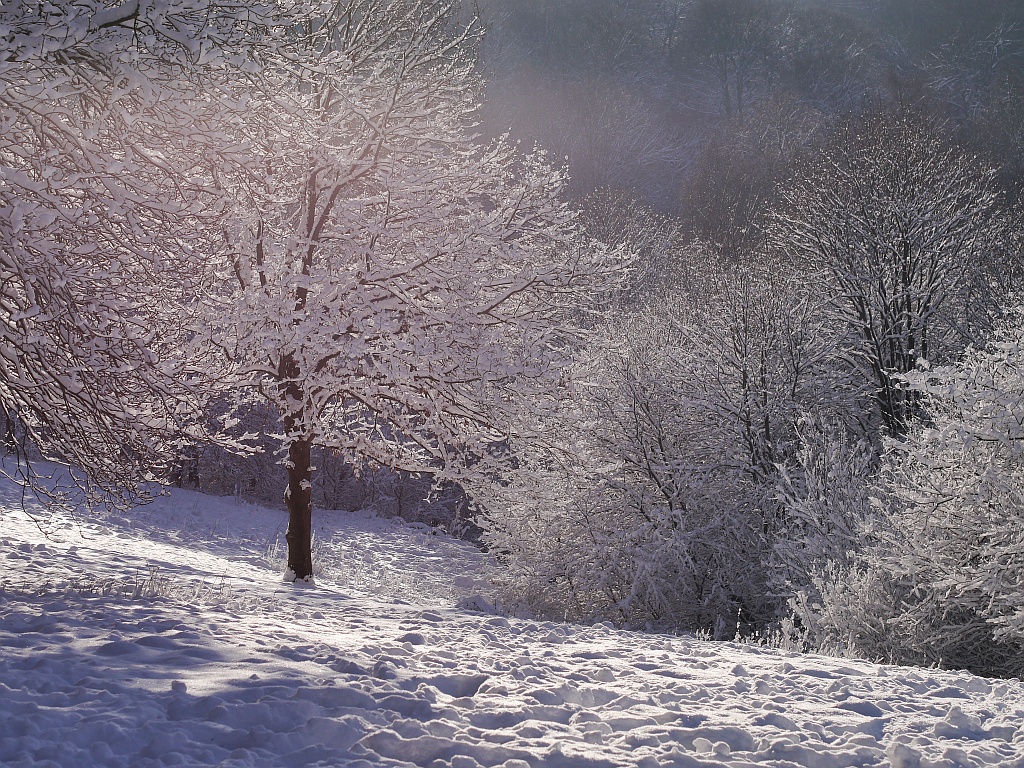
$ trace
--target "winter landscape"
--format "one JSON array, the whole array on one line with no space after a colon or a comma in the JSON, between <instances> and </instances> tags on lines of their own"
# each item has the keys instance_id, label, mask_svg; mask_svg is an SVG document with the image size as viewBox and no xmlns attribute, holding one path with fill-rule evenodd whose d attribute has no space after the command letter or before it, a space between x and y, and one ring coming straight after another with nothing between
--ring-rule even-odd
<instances>
[{"instance_id":1,"label":"winter landscape","mask_svg":"<svg viewBox=\"0 0 1024 768\"><path fill-rule=\"evenodd\" d=\"M880 665L613 628L502 617L488 610L492 564L474 548L429 530L358 513L326 512L317 528L318 553L327 566L314 587L281 583L283 561L274 547L286 524L283 512L180 490L130 515L85 519L42 512L36 525L21 511L19 492L8 483L0 488L3 561L0 603L0 763L6 766L367 766L623 768L627 766L805 766L809 768L885 765L897 767L1024 766L1024 684L957 673Z\"/></svg>"},{"instance_id":2,"label":"winter landscape","mask_svg":"<svg viewBox=\"0 0 1024 768\"><path fill-rule=\"evenodd\" d=\"M0 5L0 764L15 766L390 766L544 768L711 766L954 768L1024 765L1024 2L977 0L4 0Z\"/></svg>"}]
</instances>

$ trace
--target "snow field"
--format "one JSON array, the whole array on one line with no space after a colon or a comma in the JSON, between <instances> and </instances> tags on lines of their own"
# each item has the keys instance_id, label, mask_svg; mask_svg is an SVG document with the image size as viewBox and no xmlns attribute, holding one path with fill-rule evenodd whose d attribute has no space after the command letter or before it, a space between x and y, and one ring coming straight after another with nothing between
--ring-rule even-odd
<instances>
[{"instance_id":1,"label":"snow field","mask_svg":"<svg viewBox=\"0 0 1024 768\"><path fill-rule=\"evenodd\" d=\"M787 654L740 645L487 615L457 608L485 590L490 564L469 546L364 514L318 513L320 572L315 588L283 584L272 541L283 525L283 513L179 491L133 514L85 521L51 513L39 529L17 508L9 485L0 489L0 760L3 766L428 766L432 768L602 768L674 766L758 766L952 768L959 766L1024 766L1024 684L953 673Z\"/></svg>"}]
</instances>

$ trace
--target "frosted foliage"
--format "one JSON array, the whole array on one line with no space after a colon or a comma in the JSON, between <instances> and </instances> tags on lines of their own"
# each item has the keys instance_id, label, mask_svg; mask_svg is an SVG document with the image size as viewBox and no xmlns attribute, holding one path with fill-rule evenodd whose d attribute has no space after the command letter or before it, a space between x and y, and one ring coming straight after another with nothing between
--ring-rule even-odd
<instances>
[{"instance_id":1,"label":"frosted foliage","mask_svg":"<svg viewBox=\"0 0 1024 768\"><path fill-rule=\"evenodd\" d=\"M875 118L844 134L837 148L800 168L799 181L783 194L783 210L777 213L773 236L780 251L797 256L820 275L859 338L856 353L865 373L877 387L877 403L889 434L900 435L916 412L916 394L900 386L892 376L912 371L920 358L935 363L949 362L965 345L991 330L991 317L1001 296L1001 271L997 264L1004 223L998 211L993 172L960 151L948 148L930 130L909 120Z\"/></svg>"},{"instance_id":2,"label":"frosted foliage","mask_svg":"<svg viewBox=\"0 0 1024 768\"><path fill-rule=\"evenodd\" d=\"M83 467L97 484L109 489L130 485L160 460L197 408L197 390L184 384L203 367L203 352L187 344L196 297L206 291L204 261L209 251L207 234L223 206L208 171L218 142L217 116L233 107L204 72L215 64L222 72L245 60L255 12L230 4L194 0L110 3L5 1L0 9L0 266L0 407L29 427L31 437L49 453Z\"/></svg>"},{"instance_id":3,"label":"frosted foliage","mask_svg":"<svg viewBox=\"0 0 1024 768\"><path fill-rule=\"evenodd\" d=\"M609 189L602 189L588 195L581 203L581 223L587 234L608 245L626 249L633 257L629 276L621 288L618 298L625 306L641 304L652 296L661 294L671 286L678 285L684 278L678 274L686 260L685 254L686 246L678 223L670 217L655 212L627 194Z\"/></svg>"},{"instance_id":4,"label":"frosted foliage","mask_svg":"<svg viewBox=\"0 0 1024 768\"><path fill-rule=\"evenodd\" d=\"M888 494L872 532L874 543L856 563L858 575L851 579L842 572L831 582L824 608L828 630L837 634L847 632L851 613L840 610L840 603L882 604L873 621L885 630L854 645L857 653L916 663L934 663L992 674L1021 674L1024 669L1024 461L1024 316L1018 310L984 349L971 351L956 365L919 370L907 376L907 382L922 398L927 419L913 428L904 441L891 444L882 479Z\"/></svg>"},{"instance_id":5,"label":"frosted foliage","mask_svg":"<svg viewBox=\"0 0 1024 768\"><path fill-rule=\"evenodd\" d=\"M508 597L520 611L580 619L608 618L626 624L701 628L732 636L739 608L729 575L759 541L751 521L719 516L719 506L711 501L716 487L708 467L688 462L684 416L673 414L666 400L675 380L667 378L671 364L655 341L665 343L666 326L644 316L629 339L621 326L606 329L621 349L599 351L581 377L586 383L577 399L561 415L561 424L547 423L558 449L553 458L536 455L502 507L489 509L488 526L491 544L510 555Z\"/></svg>"},{"instance_id":6,"label":"frosted foliage","mask_svg":"<svg viewBox=\"0 0 1024 768\"><path fill-rule=\"evenodd\" d=\"M489 534L496 549L508 551L511 564L508 591L523 609L582 618L608 618L632 625L700 629L727 638L765 624L777 610L768 588L774 539L788 532L776 494L778 463L793 462L799 440L794 428L802 413L839 414L856 392L833 368L838 349L818 324L824 321L797 281L778 272L718 268L705 253L705 280L689 294L678 294L603 328L596 342L578 359L576 399L546 426L554 449L521 468L522 479L509 485L505 506L489 512Z\"/></svg>"},{"instance_id":7,"label":"frosted foliage","mask_svg":"<svg viewBox=\"0 0 1024 768\"><path fill-rule=\"evenodd\" d=\"M870 483L877 466L875 451L865 439L851 436L845 426L834 420L824 421L809 415L801 418L797 426L799 445L794 463L782 470L778 484L784 522L775 543L777 567L774 577L775 586L783 592L807 590L813 594L815 582L823 569L848 563L860 548L863 521L870 515Z\"/></svg>"},{"instance_id":8,"label":"frosted foliage","mask_svg":"<svg viewBox=\"0 0 1024 768\"><path fill-rule=\"evenodd\" d=\"M578 295L618 266L599 246L585 247L575 233L574 213L558 199L565 174L503 141L478 146L472 133L480 83L473 71L476 27L458 25L453 2L406 1L340 4L325 16L311 16L304 35L284 46L235 129L252 154L246 166L223 179L236 196L236 217L229 228L224 302L211 319L216 339L239 365L238 386L254 387L282 413L285 442L326 446L353 460L369 459L398 469L457 472L490 456L507 434L510 414L527 407L542 407L542 394L557 384L564 355L561 348Z\"/></svg>"}]
</instances>

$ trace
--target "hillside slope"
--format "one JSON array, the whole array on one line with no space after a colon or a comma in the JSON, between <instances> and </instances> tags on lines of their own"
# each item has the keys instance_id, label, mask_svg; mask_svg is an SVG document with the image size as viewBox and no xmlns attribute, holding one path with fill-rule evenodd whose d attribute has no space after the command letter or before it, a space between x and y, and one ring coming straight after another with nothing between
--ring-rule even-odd
<instances>
[{"instance_id":1,"label":"hillside slope","mask_svg":"<svg viewBox=\"0 0 1024 768\"><path fill-rule=\"evenodd\" d=\"M951 673L779 653L746 646L498 616L457 607L483 604L490 563L468 545L365 514L320 513L317 550L324 567L315 587L298 587L280 582L284 513L180 490L130 515L85 520L31 506L36 523L22 510L16 488L5 482L0 488L0 759L4 766L431 766L435 768L604 768L672 766L1024 766L1024 684Z\"/></svg>"}]
</instances>

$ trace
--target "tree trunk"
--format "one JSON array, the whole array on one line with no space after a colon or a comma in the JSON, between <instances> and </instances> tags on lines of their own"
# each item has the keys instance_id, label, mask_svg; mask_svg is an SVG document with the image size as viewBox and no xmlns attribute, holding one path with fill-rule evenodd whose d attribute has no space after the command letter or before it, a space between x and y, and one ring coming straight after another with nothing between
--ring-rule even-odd
<instances>
[{"instance_id":1,"label":"tree trunk","mask_svg":"<svg viewBox=\"0 0 1024 768\"><path fill-rule=\"evenodd\" d=\"M288 484L286 492L286 503L289 516L289 522L286 537L288 548L288 567L297 581L313 575L311 545L312 538L311 517L311 442L304 439L293 439L288 448Z\"/></svg>"},{"instance_id":2,"label":"tree trunk","mask_svg":"<svg viewBox=\"0 0 1024 768\"><path fill-rule=\"evenodd\" d=\"M313 576L311 545L312 539L311 514L312 510L311 499L311 444L302 409L303 393L299 385L300 371L299 365L294 355L290 353L282 356L278 370L278 387L287 404L298 409L284 413L283 424L288 443L288 456L287 465L288 483L285 493L285 502L290 517L286 538L288 549L288 568L297 581Z\"/></svg>"}]
</instances>

